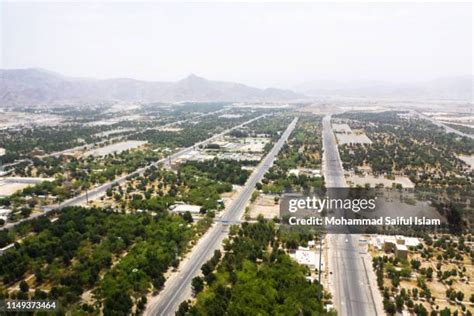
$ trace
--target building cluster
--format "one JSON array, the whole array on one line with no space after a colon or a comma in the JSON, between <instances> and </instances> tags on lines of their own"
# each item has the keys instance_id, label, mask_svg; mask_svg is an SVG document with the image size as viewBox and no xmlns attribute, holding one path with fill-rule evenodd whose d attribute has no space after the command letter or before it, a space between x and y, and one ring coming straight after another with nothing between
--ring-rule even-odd
<instances>
[{"instance_id":1,"label":"building cluster","mask_svg":"<svg viewBox=\"0 0 474 316\"><path fill-rule=\"evenodd\" d=\"M169 207L169 210L173 212L174 213L183 214L188 212L193 216L202 214L202 206L198 205L187 204L179 201ZM220 198L217 202L220 208L221 207L225 207L224 200Z\"/></svg>"},{"instance_id":2,"label":"building cluster","mask_svg":"<svg viewBox=\"0 0 474 316\"><path fill-rule=\"evenodd\" d=\"M386 252L394 253L397 258L406 260L408 258L408 254L409 248L413 247L413 248L417 247L420 243L419 239L415 237L407 237L398 235L396 236L390 236L380 235L372 238L372 243L377 250L382 250Z\"/></svg>"},{"instance_id":3,"label":"building cluster","mask_svg":"<svg viewBox=\"0 0 474 316\"><path fill-rule=\"evenodd\" d=\"M320 169L302 168L298 168L296 169L291 169L288 171L288 175L293 175L297 177L301 176L299 175L304 175L310 177L318 178L322 176L321 171Z\"/></svg>"},{"instance_id":4,"label":"building cluster","mask_svg":"<svg viewBox=\"0 0 474 316\"><path fill-rule=\"evenodd\" d=\"M183 155L179 158L173 161L172 166L175 167L187 161L206 161L215 159L224 160L229 160L255 162L260 161L263 155L266 145L270 142L270 138L264 137L261 135L254 137L237 138L225 136L218 140L201 148L196 148Z\"/></svg>"},{"instance_id":5,"label":"building cluster","mask_svg":"<svg viewBox=\"0 0 474 316\"><path fill-rule=\"evenodd\" d=\"M7 208L1 207L0 208L0 220L3 220L5 222L7 221L8 217L12 211L12 210Z\"/></svg>"}]
</instances>

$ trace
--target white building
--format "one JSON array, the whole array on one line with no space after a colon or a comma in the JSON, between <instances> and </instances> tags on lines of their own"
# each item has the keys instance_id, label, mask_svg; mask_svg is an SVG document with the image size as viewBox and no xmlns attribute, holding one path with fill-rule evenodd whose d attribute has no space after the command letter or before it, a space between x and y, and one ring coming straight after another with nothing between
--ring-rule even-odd
<instances>
[{"instance_id":1,"label":"white building","mask_svg":"<svg viewBox=\"0 0 474 316\"><path fill-rule=\"evenodd\" d=\"M12 211L11 209L1 208L0 209L0 216L5 216L9 215Z\"/></svg>"},{"instance_id":2,"label":"white building","mask_svg":"<svg viewBox=\"0 0 474 316\"><path fill-rule=\"evenodd\" d=\"M2 219L6 222L10 213L12 212L12 210L3 208L0 208L0 219Z\"/></svg>"},{"instance_id":3,"label":"white building","mask_svg":"<svg viewBox=\"0 0 474 316\"><path fill-rule=\"evenodd\" d=\"M197 205L181 204L176 204L169 207L172 212L179 213L184 213L189 212L192 214L199 214L201 210L201 206Z\"/></svg>"},{"instance_id":4,"label":"white building","mask_svg":"<svg viewBox=\"0 0 474 316\"><path fill-rule=\"evenodd\" d=\"M396 257L400 259L406 260L408 257L408 249L406 245L402 244L396 244L395 253Z\"/></svg>"},{"instance_id":5,"label":"white building","mask_svg":"<svg viewBox=\"0 0 474 316\"><path fill-rule=\"evenodd\" d=\"M420 244L420 240L415 237L407 237L399 235L396 236L379 235L372 237L371 244L379 250L391 251L395 251L397 245L403 245L407 247L407 248L412 247L416 247Z\"/></svg>"},{"instance_id":6,"label":"white building","mask_svg":"<svg viewBox=\"0 0 474 316\"><path fill-rule=\"evenodd\" d=\"M300 168L296 169L291 169L288 171L288 175L292 175L297 176L303 175L314 178L318 178L322 176L321 174L321 170L319 169L303 168Z\"/></svg>"},{"instance_id":7,"label":"white building","mask_svg":"<svg viewBox=\"0 0 474 316\"><path fill-rule=\"evenodd\" d=\"M416 247L420 244L420 240L418 238L414 237L403 237L404 241L404 244L408 247Z\"/></svg>"},{"instance_id":8,"label":"white building","mask_svg":"<svg viewBox=\"0 0 474 316\"><path fill-rule=\"evenodd\" d=\"M298 177L300 172L299 169L291 169L288 171L288 175L293 175L297 177Z\"/></svg>"},{"instance_id":9,"label":"white building","mask_svg":"<svg viewBox=\"0 0 474 316\"><path fill-rule=\"evenodd\" d=\"M302 265L308 266L309 268L313 269L317 269L319 266L319 254L312 250L306 250L309 248L305 248L301 247L297 250L296 250L294 254L290 254L290 258L291 257L297 262ZM324 268L324 264L325 263L321 262L321 269L323 272Z\"/></svg>"}]
</instances>

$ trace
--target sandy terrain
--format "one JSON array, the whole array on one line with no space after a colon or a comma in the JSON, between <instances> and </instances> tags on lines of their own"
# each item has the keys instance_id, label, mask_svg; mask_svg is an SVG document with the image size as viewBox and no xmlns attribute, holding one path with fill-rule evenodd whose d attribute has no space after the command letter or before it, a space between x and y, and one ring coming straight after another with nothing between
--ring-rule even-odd
<instances>
[{"instance_id":1,"label":"sandy terrain","mask_svg":"<svg viewBox=\"0 0 474 316\"><path fill-rule=\"evenodd\" d=\"M474 121L474 116L461 115L459 116L433 116L431 117L437 120L440 120L448 122L467 122Z\"/></svg>"},{"instance_id":2,"label":"sandy terrain","mask_svg":"<svg viewBox=\"0 0 474 316\"><path fill-rule=\"evenodd\" d=\"M470 170L474 170L474 155L470 156L464 155L459 155L458 158L460 159L470 166Z\"/></svg>"},{"instance_id":3,"label":"sandy terrain","mask_svg":"<svg viewBox=\"0 0 474 316\"><path fill-rule=\"evenodd\" d=\"M408 260L414 259L419 260L422 268L433 267L434 272L432 280L427 280L426 283L431 292L432 295L435 299L435 303L432 307L426 300L422 299L415 300L415 304L422 303L429 312L437 306L439 311L446 307L450 308L452 312L455 310L461 311L460 305L449 301L446 297L446 291L449 286L440 282L436 276L436 263L438 262L436 259L436 254L430 259L422 258L419 252L410 251ZM454 277L455 281L452 287L457 291L462 291L465 295L462 303L472 312L474 310L473 306L468 303L471 292L472 294L472 281L468 283L460 281L459 277ZM465 264L456 263L452 263L444 261L441 268L442 271L448 271L452 269L459 270L461 264L466 270L465 274L471 281L474 277L474 267L469 263L469 259L465 256L463 263ZM406 279L402 278L400 282L400 288L411 289L416 288L420 291L416 279L419 273L413 272L410 279ZM371 256L381 256L388 254L382 251L378 251L371 247ZM393 286L391 282L386 276L384 279L384 284L390 288Z\"/></svg>"},{"instance_id":4,"label":"sandy terrain","mask_svg":"<svg viewBox=\"0 0 474 316\"><path fill-rule=\"evenodd\" d=\"M378 177L371 175L360 176L356 175L351 175L346 179L354 185L359 185L363 186L367 183L369 183L371 187L375 187L378 184L382 184L386 187L392 187L392 183L401 184L405 188L414 188L414 185L408 177L396 176L394 180L387 179L383 177Z\"/></svg>"},{"instance_id":5,"label":"sandy terrain","mask_svg":"<svg viewBox=\"0 0 474 316\"><path fill-rule=\"evenodd\" d=\"M263 214L264 218L272 219L276 216L279 216L279 203L275 203L273 195L269 195L261 194L254 203L251 204L249 214L250 218L257 218L259 214Z\"/></svg>"},{"instance_id":6,"label":"sandy terrain","mask_svg":"<svg viewBox=\"0 0 474 316\"><path fill-rule=\"evenodd\" d=\"M40 183L44 181L54 181L54 178L42 178L20 177L6 177L4 178L0 178L0 196L8 196L27 187Z\"/></svg>"},{"instance_id":7,"label":"sandy terrain","mask_svg":"<svg viewBox=\"0 0 474 316\"><path fill-rule=\"evenodd\" d=\"M372 142L366 135L363 131L359 130L353 131L348 124L332 124L332 126L339 144L371 144Z\"/></svg>"},{"instance_id":8,"label":"sandy terrain","mask_svg":"<svg viewBox=\"0 0 474 316\"><path fill-rule=\"evenodd\" d=\"M0 180L0 196L9 196L31 185L33 184L19 183L6 183Z\"/></svg>"}]
</instances>

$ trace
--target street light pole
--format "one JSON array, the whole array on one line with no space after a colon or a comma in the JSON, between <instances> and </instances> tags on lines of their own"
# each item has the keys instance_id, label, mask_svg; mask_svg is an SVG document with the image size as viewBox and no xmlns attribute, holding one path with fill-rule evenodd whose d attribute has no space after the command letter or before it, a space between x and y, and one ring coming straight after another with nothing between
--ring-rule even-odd
<instances>
[{"instance_id":1,"label":"street light pole","mask_svg":"<svg viewBox=\"0 0 474 316\"><path fill-rule=\"evenodd\" d=\"M320 238L319 261L318 277L319 289L318 296L320 303L321 301L322 288L321 283L321 275L322 257L322 235L320 235L319 240Z\"/></svg>"},{"instance_id":2,"label":"street light pole","mask_svg":"<svg viewBox=\"0 0 474 316\"><path fill-rule=\"evenodd\" d=\"M89 201L88 198L88 189L86 184L85 188L86 198L86 205L87 205ZM87 169L83 168L81 169L82 171L87 173Z\"/></svg>"}]
</instances>

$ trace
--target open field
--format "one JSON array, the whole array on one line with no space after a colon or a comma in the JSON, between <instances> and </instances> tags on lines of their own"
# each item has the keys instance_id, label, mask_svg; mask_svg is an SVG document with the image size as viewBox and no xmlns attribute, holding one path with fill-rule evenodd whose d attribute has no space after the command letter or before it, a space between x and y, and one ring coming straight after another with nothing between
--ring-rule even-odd
<instances>
[{"instance_id":1,"label":"open field","mask_svg":"<svg viewBox=\"0 0 474 316\"><path fill-rule=\"evenodd\" d=\"M357 175L351 173L348 177L346 177L347 181L355 186L359 185L364 186L367 184L369 184L371 188L381 184L385 187L391 187L397 184L401 184L403 188L414 188L415 185L411 181L408 177L404 176L393 176L393 180L383 176L376 176L368 174L363 176Z\"/></svg>"},{"instance_id":2,"label":"open field","mask_svg":"<svg viewBox=\"0 0 474 316\"><path fill-rule=\"evenodd\" d=\"M249 210L248 215L251 219L256 219L260 215L267 219L272 219L279 216L280 206L279 208L279 203L275 203L275 195L261 194L257 198L250 206Z\"/></svg>"},{"instance_id":3,"label":"open field","mask_svg":"<svg viewBox=\"0 0 474 316\"><path fill-rule=\"evenodd\" d=\"M30 126L34 125L41 126L55 126L61 124L65 119L58 115L48 114L43 114L29 113L26 116L24 112L6 111L0 109L0 129L13 128L18 128L26 126Z\"/></svg>"},{"instance_id":4,"label":"open field","mask_svg":"<svg viewBox=\"0 0 474 316\"><path fill-rule=\"evenodd\" d=\"M339 144L371 144L372 142L363 131L357 130L352 130L348 124L332 124L337 139Z\"/></svg>"},{"instance_id":5,"label":"open field","mask_svg":"<svg viewBox=\"0 0 474 316\"><path fill-rule=\"evenodd\" d=\"M465 155L459 155L458 158L465 162L468 166L469 165L470 170L473 170L474 168L474 155L469 155L471 156Z\"/></svg>"},{"instance_id":6,"label":"open field","mask_svg":"<svg viewBox=\"0 0 474 316\"><path fill-rule=\"evenodd\" d=\"M19 183L4 183L6 182L0 180L0 196L9 196L29 186L31 186L31 184Z\"/></svg>"},{"instance_id":7,"label":"open field","mask_svg":"<svg viewBox=\"0 0 474 316\"><path fill-rule=\"evenodd\" d=\"M45 181L53 181L55 178L35 178L27 177L29 178L23 177L5 177L0 179L0 196L9 196L23 189Z\"/></svg>"}]
</instances>

